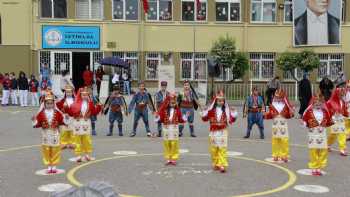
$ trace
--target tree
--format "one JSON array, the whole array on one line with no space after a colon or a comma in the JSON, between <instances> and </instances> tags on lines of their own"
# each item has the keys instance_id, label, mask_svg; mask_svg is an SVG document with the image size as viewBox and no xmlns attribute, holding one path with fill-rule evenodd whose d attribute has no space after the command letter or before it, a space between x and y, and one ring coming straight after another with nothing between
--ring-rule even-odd
<instances>
[{"instance_id":1,"label":"tree","mask_svg":"<svg viewBox=\"0 0 350 197\"><path fill-rule=\"evenodd\" d=\"M277 64L279 69L283 70L285 72L289 72L293 78L297 81L298 81L295 71L295 69L299 69L303 71L303 73L307 73L317 68L320 64L320 60L317 54L316 55L313 51L307 50L305 50L301 52L285 52L280 55L276 61Z\"/></svg>"},{"instance_id":2,"label":"tree","mask_svg":"<svg viewBox=\"0 0 350 197\"><path fill-rule=\"evenodd\" d=\"M249 62L247 57L244 53L236 51L235 40L227 35L225 37L221 37L216 41L214 43L211 49L210 54L215 60L218 66L223 67L221 68L226 69L228 68L232 74L233 78L232 81L242 78L247 70L249 69Z\"/></svg>"}]
</instances>

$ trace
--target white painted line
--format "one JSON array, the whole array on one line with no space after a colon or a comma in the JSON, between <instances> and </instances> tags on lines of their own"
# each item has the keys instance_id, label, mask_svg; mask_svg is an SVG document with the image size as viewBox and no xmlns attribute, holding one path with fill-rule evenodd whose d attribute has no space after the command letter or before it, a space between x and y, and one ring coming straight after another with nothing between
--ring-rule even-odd
<instances>
[{"instance_id":1,"label":"white painted line","mask_svg":"<svg viewBox=\"0 0 350 197\"><path fill-rule=\"evenodd\" d=\"M273 158L266 158L265 161L272 163L282 164L285 163L285 162L281 160L275 161L274 162ZM288 162L291 162L291 160L288 160Z\"/></svg>"},{"instance_id":2,"label":"white painted line","mask_svg":"<svg viewBox=\"0 0 350 197\"><path fill-rule=\"evenodd\" d=\"M181 149L178 151L182 154L187 153L189 153L189 150L187 149Z\"/></svg>"},{"instance_id":3,"label":"white painted line","mask_svg":"<svg viewBox=\"0 0 350 197\"><path fill-rule=\"evenodd\" d=\"M61 192L69 189L72 188L72 185L63 183L52 183L54 184L50 184L39 186L38 189L39 191L46 192Z\"/></svg>"},{"instance_id":4,"label":"white painted line","mask_svg":"<svg viewBox=\"0 0 350 197\"><path fill-rule=\"evenodd\" d=\"M43 176L51 176L60 174L64 174L65 172L65 170L61 169L57 169L57 173L53 174L49 174L47 173L47 169L41 169L43 170L39 170L35 172L36 175Z\"/></svg>"},{"instance_id":5,"label":"white painted line","mask_svg":"<svg viewBox=\"0 0 350 197\"><path fill-rule=\"evenodd\" d=\"M329 188L323 186L317 185L298 185L294 186L294 189L298 191L306 192L311 193L316 193L320 194L321 193L326 193L330 191Z\"/></svg>"},{"instance_id":6,"label":"white painted line","mask_svg":"<svg viewBox=\"0 0 350 197\"><path fill-rule=\"evenodd\" d=\"M308 176L312 176L312 170L310 169L301 169L296 172L299 174ZM324 171L322 171L320 172L324 175L328 174Z\"/></svg>"},{"instance_id":7,"label":"white painted line","mask_svg":"<svg viewBox=\"0 0 350 197\"><path fill-rule=\"evenodd\" d=\"M79 157L72 157L74 158L70 158L69 161L73 162L77 162L78 158ZM93 157L90 157L90 161L93 161L97 159ZM82 162L86 162L86 161L85 157L82 157Z\"/></svg>"},{"instance_id":8,"label":"white painted line","mask_svg":"<svg viewBox=\"0 0 350 197\"><path fill-rule=\"evenodd\" d=\"M137 155L137 152L135 151L116 151L114 152L113 153L113 154L118 155Z\"/></svg>"},{"instance_id":9,"label":"white painted line","mask_svg":"<svg viewBox=\"0 0 350 197\"><path fill-rule=\"evenodd\" d=\"M228 150L227 155L232 157L235 156L241 156L244 154L240 152L229 151Z\"/></svg>"}]
</instances>

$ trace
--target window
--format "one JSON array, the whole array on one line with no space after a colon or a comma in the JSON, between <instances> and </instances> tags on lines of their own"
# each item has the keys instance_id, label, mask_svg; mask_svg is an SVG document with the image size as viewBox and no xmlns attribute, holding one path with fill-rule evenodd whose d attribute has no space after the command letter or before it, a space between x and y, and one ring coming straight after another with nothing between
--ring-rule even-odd
<instances>
[{"instance_id":1,"label":"window","mask_svg":"<svg viewBox=\"0 0 350 197\"><path fill-rule=\"evenodd\" d=\"M90 55L91 61L90 61L92 64L92 68L95 70L97 70L100 65L99 62L102 58L103 60L104 54L104 53L100 51L93 51L91 57Z\"/></svg>"},{"instance_id":2,"label":"window","mask_svg":"<svg viewBox=\"0 0 350 197\"><path fill-rule=\"evenodd\" d=\"M207 58L206 60L207 55L204 53L181 53L181 79L196 80L206 80L207 78Z\"/></svg>"},{"instance_id":3,"label":"window","mask_svg":"<svg viewBox=\"0 0 350 197\"><path fill-rule=\"evenodd\" d=\"M146 79L149 80L158 80L158 67L160 66L161 60L161 54L159 53L150 53L146 54Z\"/></svg>"},{"instance_id":4,"label":"window","mask_svg":"<svg viewBox=\"0 0 350 197\"><path fill-rule=\"evenodd\" d=\"M67 9L66 0L41 0L41 17L46 18L66 18L67 16Z\"/></svg>"},{"instance_id":5,"label":"window","mask_svg":"<svg viewBox=\"0 0 350 197\"><path fill-rule=\"evenodd\" d=\"M103 17L103 1L101 0L76 0L76 17L79 19L102 19Z\"/></svg>"},{"instance_id":6,"label":"window","mask_svg":"<svg viewBox=\"0 0 350 197\"><path fill-rule=\"evenodd\" d=\"M39 56L39 66L40 64L39 68L40 70L40 66L43 66L45 64L49 65L50 68L51 66L50 67L51 61L51 55L50 51L40 51Z\"/></svg>"},{"instance_id":7,"label":"window","mask_svg":"<svg viewBox=\"0 0 350 197\"><path fill-rule=\"evenodd\" d=\"M201 3L197 4L197 0L182 0L182 21L206 21L207 17L207 5L206 0L202 0L198 1ZM196 18L195 16L196 14Z\"/></svg>"},{"instance_id":8,"label":"window","mask_svg":"<svg viewBox=\"0 0 350 197\"><path fill-rule=\"evenodd\" d=\"M122 59L128 63L130 67L131 77L132 80L137 80L138 78L138 72L139 62L138 53L136 52L113 52L112 55L115 56L122 58Z\"/></svg>"},{"instance_id":9,"label":"window","mask_svg":"<svg viewBox=\"0 0 350 197\"><path fill-rule=\"evenodd\" d=\"M342 22L345 22L346 21L346 17L345 19L346 15L346 1L344 0L342 0Z\"/></svg>"},{"instance_id":10,"label":"window","mask_svg":"<svg viewBox=\"0 0 350 197\"><path fill-rule=\"evenodd\" d=\"M343 54L319 54L320 62L321 62L319 67L318 70L318 75L319 79L321 79L326 76L330 76L328 77L333 80L336 79L337 76L339 72L343 70L344 56Z\"/></svg>"},{"instance_id":11,"label":"window","mask_svg":"<svg viewBox=\"0 0 350 197\"><path fill-rule=\"evenodd\" d=\"M221 65L220 67L220 73L219 77L215 78L216 81L229 81L233 80L233 76L231 70L228 68L224 69Z\"/></svg>"},{"instance_id":12,"label":"window","mask_svg":"<svg viewBox=\"0 0 350 197\"><path fill-rule=\"evenodd\" d=\"M252 0L251 18L252 22L275 22L276 20L276 4L275 0Z\"/></svg>"},{"instance_id":13,"label":"window","mask_svg":"<svg viewBox=\"0 0 350 197\"><path fill-rule=\"evenodd\" d=\"M272 53L250 53L250 60L251 74L251 78L255 80L264 80L268 79L273 78L274 72L274 61L275 55Z\"/></svg>"},{"instance_id":14,"label":"window","mask_svg":"<svg viewBox=\"0 0 350 197\"><path fill-rule=\"evenodd\" d=\"M285 0L284 3L284 22L287 22L288 23L293 21L293 4L292 0Z\"/></svg>"},{"instance_id":15,"label":"window","mask_svg":"<svg viewBox=\"0 0 350 197\"><path fill-rule=\"evenodd\" d=\"M295 77L299 80L301 80L303 75L303 71L301 69L297 68L296 68L293 73ZM290 72L284 72L283 74L283 78L286 80L294 80L294 78Z\"/></svg>"},{"instance_id":16,"label":"window","mask_svg":"<svg viewBox=\"0 0 350 197\"><path fill-rule=\"evenodd\" d=\"M225 21L236 22L240 22L240 10L241 6L240 4L240 0L216 0L216 21Z\"/></svg>"},{"instance_id":17,"label":"window","mask_svg":"<svg viewBox=\"0 0 350 197\"><path fill-rule=\"evenodd\" d=\"M112 11L113 19L120 20L138 20L138 16L139 8L138 0L113 0L112 3Z\"/></svg>"},{"instance_id":18,"label":"window","mask_svg":"<svg viewBox=\"0 0 350 197\"><path fill-rule=\"evenodd\" d=\"M171 21L172 19L172 0L150 0L149 3L149 12L147 16L147 20L152 20L157 21L155 20L164 21Z\"/></svg>"}]
</instances>

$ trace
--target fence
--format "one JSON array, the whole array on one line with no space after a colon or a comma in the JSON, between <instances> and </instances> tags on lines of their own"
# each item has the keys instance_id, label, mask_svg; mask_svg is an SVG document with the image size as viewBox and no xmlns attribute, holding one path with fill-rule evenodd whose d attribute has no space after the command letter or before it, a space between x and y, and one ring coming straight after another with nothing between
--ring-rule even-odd
<instances>
[{"instance_id":1,"label":"fence","mask_svg":"<svg viewBox=\"0 0 350 197\"><path fill-rule=\"evenodd\" d=\"M226 96L229 100L233 100L237 101L241 100L245 100L246 97L251 94L251 88L253 87L257 87L257 88L261 94L265 96L266 88L267 88L265 83L256 83L252 82L254 83L241 83L219 84L214 84L214 92L216 92L220 90L224 91ZM295 83L283 83L282 82L281 87L287 94L290 100L298 101L298 85ZM312 88L313 92L317 90L318 88L318 84L312 84ZM210 95L211 91L211 87L209 82L208 87L208 92Z\"/></svg>"}]
</instances>

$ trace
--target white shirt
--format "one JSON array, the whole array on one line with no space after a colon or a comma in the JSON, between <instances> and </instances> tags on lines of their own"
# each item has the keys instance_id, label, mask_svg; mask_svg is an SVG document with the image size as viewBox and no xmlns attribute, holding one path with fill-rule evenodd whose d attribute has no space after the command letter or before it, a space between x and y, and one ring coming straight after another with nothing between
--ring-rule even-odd
<instances>
[{"instance_id":1,"label":"white shirt","mask_svg":"<svg viewBox=\"0 0 350 197\"><path fill-rule=\"evenodd\" d=\"M74 100L72 97L67 97L66 100L67 105L70 106L73 104Z\"/></svg>"},{"instance_id":2,"label":"white shirt","mask_svg":"<svg viewBox=\"0 0 350 197\"><path fill-rule=\"evenodd\" d=\"M86 113L88 108L88 104L87 101L83 101L82 104L81 110L82 114L85 114Z\"/></svg>"},{"instance_id":3,"label":"white shirt","mask_svg":"<svg viewBox=\"0 0 350 197\"><path fill-rule=\"evenodd\" d=\"M114 84L118 82L119 82L119 75L118 74L114 74L113 78L112 79L112 83Z\"/></svg>"},{"instance_id":4,"label":"white shirt","mask_svg":"<svg viewBox=\"0 0 350 197\"><path fill-rule=\"evenodd\" d=\"M169 116L169 120L172 120L174 115L174 108L170 108Z\"/></svg>"},{"instance_id":5,"label":"white shirt","mask_svg":"<svg viewBox=\"0 0 350 197\"><path fill-rule=\"evenodd\" d=\"M314 117L315 117L319 124L322 122L323 118L323 113L322 109L314 109L313 112Z\"/></svg>"},{"instance_id":6,"label":"white shirt","mask_svg":"<svg viewBox=\"0 0 350 197\"><path fill-rule=\"evenodd\" d=\"M315 15L308 7L307 12L307 26L308 40L308 44L311 45L327 45L328 43L328 14L327 12L319 16Z\"/></svg>"},{"instance_id":7,"label":"white shirt","mask_svg":"<svg viewBox=\"0 0 350 197\"><path fill-rule=\"evenodd\" d=\"M45 109L45 115L49 123L51 123L53 119L54 114L54 110L52 109L48 110L50 109Z\"/></svg>"},{"instance_id":8,"label":"white shirt","mask_svg":"<svg viewBox=\"0 0 350 197\"><path fill-rule=\"evenodd\" d=\"M222 108L223 107L216 107L216 115L217 121L220 121L222 116L223 111Z\"/></svg>"},{"instance_id":9,"label":"white shirt","mask_svg":"<svg viewBox=\"0 0 350 197\"><path fill-rule=\"evenodd\" d=\"M281 112L284 108L285 107L285 103L283 102L278 102L274 101L273 103L272 101L272 104L278 112L278 113L282 113Z\"/></svg>"}]
</instances>

